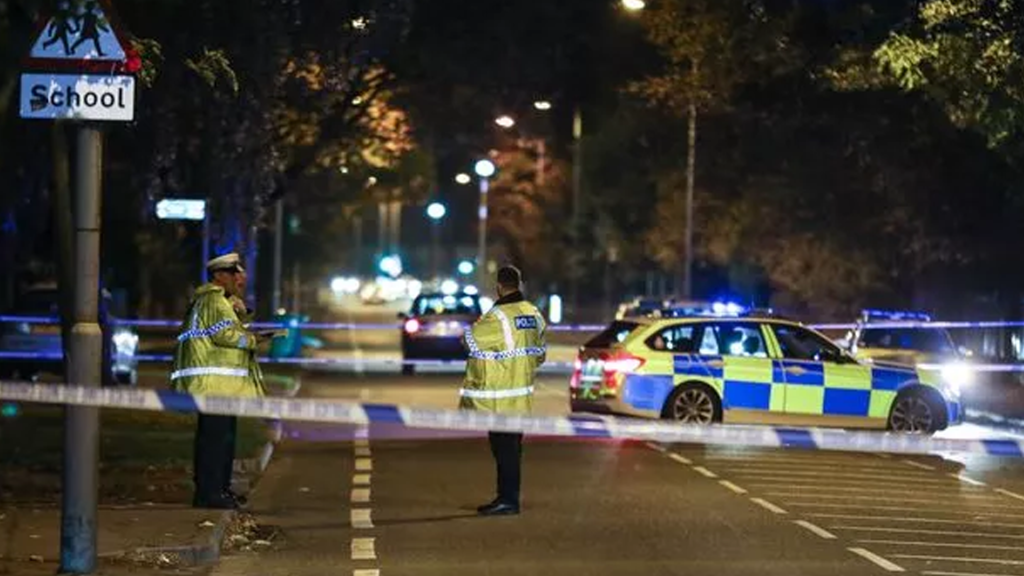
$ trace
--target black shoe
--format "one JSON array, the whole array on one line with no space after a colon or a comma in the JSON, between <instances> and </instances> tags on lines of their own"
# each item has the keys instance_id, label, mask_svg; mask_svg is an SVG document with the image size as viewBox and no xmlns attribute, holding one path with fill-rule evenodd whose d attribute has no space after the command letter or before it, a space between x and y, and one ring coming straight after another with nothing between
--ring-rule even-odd
<instances>
[{"instance_id":1,"label":"black shoe","mask_svg":"<svg viewBox=\"0 0 1024 576\"><path fill-rule=\"evenodd\" d=\"M195 508L229 510L239 509L238 503L234 500L224 495L213 498L203 498L197 497L193 499L193 508Z\"/></svg>"},{"instance_id":2,"label":"black shoe","mask_svg":"<svg viewBox=\"0 0 1024 576\"><path fill-rule=\"evenodd\" d=\"M477 507L476 509L478 513L482 513L486 510L496 505L501 503L500 498L496 498L488 503Z\"/></svg>"},{"instance_id":3,"label":"black shoe","mask_svg":"<svg viewBox=\"0 0 1024 576\"><path fill-rule=\"evenodd\" d=\"M520 512L519 505L502 502L495 502L478 510L478 513L483 516L491 516L518 515Z\"/></svg>"}]
</instances>

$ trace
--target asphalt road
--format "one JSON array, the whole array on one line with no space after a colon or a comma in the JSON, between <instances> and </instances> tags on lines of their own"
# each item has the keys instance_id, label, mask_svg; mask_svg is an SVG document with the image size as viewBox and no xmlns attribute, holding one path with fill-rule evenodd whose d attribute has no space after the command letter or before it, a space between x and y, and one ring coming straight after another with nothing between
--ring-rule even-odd
<instances>
[{"instance_id":1,"label":"asphalt road","mask_svg":"<svg viewBox=\"0 0 1024 576\"><path fill-rule=\"evenodd\" d=\"M473 509L493 497L494 471L486 441L480 434L418 431L383 425L365 429L299 423L286 427L285 439L253 496L250 508L258 523L281 534L267 550L227 555L211 573L218 576L253 574L298 576L328 574L474 574L801 574L856 575L902 571L939 576L1023 574L1024 564L1024 466L1010 460L989 458L917 457L680 445L665 446L636 442L529 438L525 447L523 513L518 517L478 518ZM324 373L305 376L301 396L391 401L441 407L454 405L459 376L456 372L404 378L397 375ZM564 377L543 377L537 401L538 413L565 413ZM1001 432L969 424L946 435L992 437Z\"/></svg>"}]
</instances>

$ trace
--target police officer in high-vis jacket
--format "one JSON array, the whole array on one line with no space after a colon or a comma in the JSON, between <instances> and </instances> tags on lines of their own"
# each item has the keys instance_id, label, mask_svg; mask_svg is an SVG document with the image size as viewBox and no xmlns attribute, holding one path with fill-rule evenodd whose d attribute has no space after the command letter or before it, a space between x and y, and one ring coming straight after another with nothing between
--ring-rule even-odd
<instances>
[{"instance_id":1,"label":"police officer in high-vis jacket","mask_svg":"<svg viewBox=\"0 0 1024 576\"><path fill-rule=\"evenodd\" d=\"M497 292L499 297L494 306L475 323L464 336L469 356L464 384L460 392L460 408L514 414L530 413L534 388L535 370L544 362L546 355L544 333L546 328L542 315L535 306L525 300L521 291L521 272L514 267L505 265L497 273ZM490 449L497 463L497 496L491 503L478 507L480 515L510 515L519 513L521 473L522 433L489 432Z\"/></svg>"},{"instance_id":2,"label":"police officer in high-vis jacket","mask_svg":"<svg viewBox=\"0 0 1024 576\"><path fill-rule=\"evenodd\" d=\"M264 395L256 361L256 353L259 336L243 327L233 300L244 295L238 293L245 280L238 277L245 274L238 255L233 253L215 258L206 264L212 280L196 290L178 336L171 376L172 387L177 391L200 395L255 397ZM205 508L236 508L245 500L231 491L231 481L235 447L236 417L199 414L194 449L194 473L195 493L193 506Z\"/></svg>"}]
</instances>

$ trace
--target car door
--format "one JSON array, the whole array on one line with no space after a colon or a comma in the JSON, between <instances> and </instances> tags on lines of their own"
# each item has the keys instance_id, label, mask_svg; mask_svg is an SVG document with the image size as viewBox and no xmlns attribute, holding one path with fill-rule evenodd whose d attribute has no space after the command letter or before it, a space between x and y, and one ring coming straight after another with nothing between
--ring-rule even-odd
<instances>
[{"instance_id":1,"label":"car door","mask_svg":"<svg viewBox=\"0 0 1024 576\"><path fill-rule=\"evenodd\" d=\"M759 323L747 321L724 321L708 324L717 339L721 359L706 358L705 363L712 367L718 363L722 364L723 410L740 410L764 413L782 413L785 408L785 382L776 377L769 347L768 335Z\"/></svg>"},{"instance_id":2,"label":"car door","mask_svg":"<svg viewBox=\"0 0 1024 576\"><path fill-rule=\"evenodd\" d=\"M871 401L871 369L844 355L837 346L819 334L800 326L779 323L770 326L781 356L775 363L775 371L781 374L786 383L785 406L786 414L811 415L826 417L840 416L851 417L868 417Z\"/></svg>"},{"instance_id":3,"label":"car door","mask_svg":"<svg viewBox=\"0 0 1024 576\"><path fill-rule=\"evenodd\" d=\"M663 327L645 339L644 344L648 350L644 355L646 359L643 374L632 374L628 376L624 400L630 405L638 409L661 410L675 386L684 381L703 381L715 387L716 383L707 368L702 365L697 350L703 330L698 323L690 321L674 323Z\"/></svg>"}]
</instances>

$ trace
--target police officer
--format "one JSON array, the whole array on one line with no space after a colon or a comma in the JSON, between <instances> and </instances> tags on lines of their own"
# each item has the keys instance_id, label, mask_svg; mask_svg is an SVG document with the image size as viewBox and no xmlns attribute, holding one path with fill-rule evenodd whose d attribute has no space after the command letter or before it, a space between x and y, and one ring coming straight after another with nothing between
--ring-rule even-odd
<instances>
[{"instance_id":1,"label":"police officer","mask_svg":"<svg viewBox=\"0 0 1024 576\"><path fill-rule=\"evenodd\" d=\"M199 395L254 397L263 395L255 358L259 336L244 329L231 298L240 298L239 287L245 287L239 276L245 274L238 254L232 253L211 259L206 265L212 280L196 290L179 334L170 380L174 390ZM195 491L193 507L221 509L236 508L245 500L231 491L231 483L235 447L236 417L199 414L194 447L194 477Z\"/></svg>"},{"instance_id":2,"label":"police officer","mask_svg":"<svg viewBox=\"0 0 1024 576\"><path fill-rule=\"evenodd\" d=\"M521 273L516 267L504 266L497 272L497 300L494 306L476 322L464 337L469 356L464 384L460 392L460 408L500 413L529 413L532 406L535 372L546 358L543 317L536 307L525 300L521 290ZM489 432L490 447L497 466L497 498L476 510L482 515L514 515L520 512L521 463L523 434L519 433Z\"/></svg>"}]
</instances>

